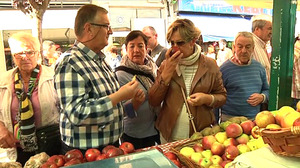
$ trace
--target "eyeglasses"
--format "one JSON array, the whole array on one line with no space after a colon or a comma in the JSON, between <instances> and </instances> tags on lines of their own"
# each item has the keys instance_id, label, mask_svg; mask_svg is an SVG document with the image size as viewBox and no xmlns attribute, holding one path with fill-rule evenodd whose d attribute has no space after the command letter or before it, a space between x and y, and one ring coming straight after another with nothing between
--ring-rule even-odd
<instances>
[{"instance_id":1,"label":"eyeglasses","mask_svg":"<svg viewBox=\"0 0 300 168\"><path fill-rule=\"evenodd\" d=\"M17 53L15 53L13 54L15 58L20 59L20 58L29 57L30 58L34 56L37 51L30 50L28 51L24 51Z\"/></svg>"},{"instance_id":2,"label":"eyeglasses","mask_svg":"<svg viewBox=\"0 0 300 168\"><path fill-rule=\"evenodd\" d=\"M185 41L181 41L173 42L175 41L170 41L172 47L173 46L176 44L178 46L183 46L186 42Z\"/></svg>"},{"instance_id":3,"label":"eyeglasses","mask_svg":"<svg viewBox=\"0 0 300 168\"><path fill-rule=\"evenodd\" d=\"M101 27L105 27L108 31L111 30L111 26L106 24L102 24L90 23L92 25Z\"/></svg>"}]
</instances>

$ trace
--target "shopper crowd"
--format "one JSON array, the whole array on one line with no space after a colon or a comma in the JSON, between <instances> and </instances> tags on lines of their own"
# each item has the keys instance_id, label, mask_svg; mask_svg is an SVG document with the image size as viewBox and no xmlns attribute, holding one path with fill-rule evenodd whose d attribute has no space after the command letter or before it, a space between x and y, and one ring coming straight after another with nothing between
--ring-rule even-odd
<instances>
[{"instance_id":1,"label":"shopper crowd","mask_svg":"<svg viewBox=\"0 0 300 168\"><path fill-rule=\"evenodd\" d=\"M253 17L252 32L238 32L234 41L232 50L227 47L227 42L224 38L219 40L219 49L216 53L214 45L209 46L209 51L206 55L197 41L202 37L201 32L190 19L177 19L168 27L166 39L172 47L168 49L160 45L157 40L158 35L153 26L147 26L141 30L133 30L126 37L122 58L112 45L110 49L113 58L109 64L102 50L109 44L109 38L112 33L107 9L91 4L81 7L77 12L74 29L76 37L76 41L71 49L56 63L57 56L53 53L58 47L51 41L45 41L43 45L46 64L50 67L39 64L40 52L40 45L37 39L30 34L24 33L13 34L9 39L9 43L16 68L0 74L0 154L7 153L11 160L16 160L24 164L29 157L40 151L44 151L50 154L63 154L72 149L78 149L84 152L91 147L101 149L108 145L119 146L119 140L131 142L137 149L189 138L194 132L198 132L207 127L235 116L245 116L252 120L261 109L261 105L268 103L270 75L270 58L266 51L266 46L272 35L272 21L265 18L259 17ZM294 69L292 98L299 102L299 58L300 44L298 39L295 43ZM49 144L58 144L57 148L42 148L39 134L45 130L57 133L58 139L49 139Z\"/></svg>"}]
</instances>

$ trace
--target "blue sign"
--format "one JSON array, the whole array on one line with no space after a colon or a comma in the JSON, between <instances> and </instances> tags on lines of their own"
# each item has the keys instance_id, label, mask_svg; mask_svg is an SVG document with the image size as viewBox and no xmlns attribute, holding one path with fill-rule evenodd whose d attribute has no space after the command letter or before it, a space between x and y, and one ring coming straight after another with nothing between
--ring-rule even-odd
<instances>
[{"instance_id":1,"label":"blue sign","mask_svg":"<svg viewBox=\"0 0 300 168\"><path fill-rule=\"evenodd\" d=\"M178 3L178 7L179 11L196 12L211 13L228 14L249 15L257 15L261 14L272 15L273 11L273 9L262 8L258 8L244 5L244 6L237 5L233 5L226 2L226 0L220 1L215 1L209 0L211 1L197 0L179 0Z\"/></svg>"}]
</instances>

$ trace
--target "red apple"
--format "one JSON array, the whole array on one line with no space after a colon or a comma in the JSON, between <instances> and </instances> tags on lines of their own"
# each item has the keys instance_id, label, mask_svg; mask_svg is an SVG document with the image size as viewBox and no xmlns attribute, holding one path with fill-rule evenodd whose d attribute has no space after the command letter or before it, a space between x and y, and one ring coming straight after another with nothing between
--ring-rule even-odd
<instances>
[{"instance_id":1,"label":"red apple","mask_svg":"<svg viewBox=\"0 0 300 168\"><path fill-rule=\"evenodd\" d=\"M76 158L74 158L70 160L64 164L64 168L65 167L73 165L80 164L82 163L82 161Z\"/></svg>"},{"instance_id":2,"label":"red apple","mask_svg":"<svg viewBox=\"0 0 300 168\"><path fill-rule=\"evenodd\" d=\"M230 160L224 160L221 164L222 167L224 168L226 164L231 163L229 162L233 162Z\"/></svg>"},{"instance_id":3,"label":"red apple","mask_svg":"<svg viewBox=\"0 0 300 168\"><path fill-rule=\"evenodd\" d=\"M213 155L217 155L222 156L225 150L225 146L222 144L218 142L216 142L212 145L211 150L211 151Z\"/></svg>"},{"instance_id":4,"label":"red apple","mask_svg":"<svg viewBox=\"0 0 300 168\"><path fill-rule=\"evenodd\" d=\"M84 157L83 156L82 152L80 150L76 149L73 149L69 151L65 154L65 162L67 162L75 158L80 159L78 160L82 161Z\"/></svg>"},{"instance_id":5,"label":"red apple","mask_svg":"<svg viewBox=\"0 0 300 168\"><path fill-rule=\"evenodd\" d=\"M117 156L122 155L124 154L123 150L119 148L112 148L108 150L107 153L106 153L109 158Z\"/></svg>"},{"instance_id":6,"label":"red apple","mask_svg":"<svg viewBox=\"0 0 300 168\"><path fill-rule=\"evenodd\" d=\"M298 118L293 122L293 126L300 126L300 117ZM300 102L300 101L299 100L299 102Z\"/></svg>"},{"instance_id":7,"label":"red apple","mask_svg":"<svg viewBox=\"0 0 300 168\"><path fill-rule=\"evenodd\" d=\"M163 154L170 160L177 160L177 157L173 152L169 151L170 152L164 152Z\"/></svg>"},{"instance_id":8,"label":"red apple","mask_svg":"<svg viewBox=\"0 0 300 168\"><path fill-rule=\"evenodd\" d=\"M225 147L230 146L230 145L237 146L238 144L237 140L233 138L229 138L225 140L223 144L224 144Z\"/></svg>"},{"instance_id":9,"label":"red apple","mask_svg":"<svg viewBox=\"0 0 300 168\"><path fill-rule=\"evenodd\" d=\"M170 56L171 56L179 50L179 47L177 46L173 46L171 52L170 51Z\"/></svg>"},{"instance_id":10,"label":"red apple","mask_svg":"<svg viewBox=\"0 0 300 168\"><path fill-rule=\"evenodd\" d=\"M237 147L232 145L228 146L225 150L225 154L226 158L227 158L231 160L233 160L239 155L239 151Z\"/></svg>"},{"instance_id":11,"label":"red apple","mask_svg":"<svg viewBox=\"0 0 300 168\"><path fill-rule=\"evenodd\" d=\"M193 146L194 151L196 152L200 152L204 151L204 150L201 143L195 143Z\"/></svg>"},{"instance_id":12,"label":"red apple","mask_svg":"<svg viewBox=\"0 0 300 168\"><path fill-rule=\"evenodd\" d=\"M211 145L212 146L215 141L216 143L216 139L213 135L209 135L204 137L203 137L202 141L202 145L203 149L207 150L205 149L211 149Z\"/></svg>"},{"instance_id":13,"label":"red apple","mask_svg":"<svg viewBox=\"0 0 300 168\"><path fill-rule=\"evenodd\" d=\"M115 146L111 145L107 145L107 146L103 148L101 153L106 154L108 150L112 148L117 148Z\"/></svg>"},{"instance_id":14,"label":"red apple","mask_svg":"<svg viewBox=\"0 0 300 168\"><path fill-rule=\"evenodd\" d=\"M54 155L50 157L47 161L47 162L51 163L51 162L56 164L58 167L62 167L65 163L65 162L64 158L60 155Z\"/></svg>"},{"instance_id":15,"label":"red apple","mask_svg":"<svg viewBox=\"0 0 300 168\"><path fill-rule=\"evenodd\" d=\"M254 122L250 120L247 120L243 122L239 125L242 127L244 133L248 135L251 135L251 131L254 126L255 126Z\"/></svg>"},{"instance_id":16,"label":"red apple","mask_svg":"<svg viewBox=\"0 0 300 168\"><path fill-rule=\"evenodd\" d=\"M179 168L183 167L182 166L180 162L181 161L175 160L170 160Z\"/></svg>"},{"instance_id":17,"label":"red apple","mask_svg":"<svg viewBox=\"0 0 300 168\"><path fill-rule=\"evenodd\" d=\"M85 157L88 162L91 162L96 160L96 159L101 153L98 149L94 148L92 148L88 149L85 153Z\"/></svg>"},{"instance_id":18,"label":"red apple","mask_svg":"<svg viewBox=\"0 0 300 168\"><path fill-rule=\"evenodd\" d=\"M226 134L228 138L235 138L239 136L243 133L243 129L242 128L239 124L235 123L232 123L226 127Z\"/></svg>"},{"instance_id":19,"label":"red apple","mask_svg":"<svg viewBox=\"0 0 300 168\"><path fill-rule=\"evenodd\" d=\"M240 144L247 144L247 143L250 139L250 137L246 134L243 133L242 135L236 138L237 142Z\"/></svg>"},{"instance_id":20,"label":"red apple","mask_svg":"<svg viewBox=\"0 0 300 168\"><path fill-rule=\"evenodd\" d=\"M118 147L123 150L125 154L131 153L135 151L134 145L132 143L128 142L124 142Z\"/></svg>"},{"instance_id":21,"label":"red apple","mask_svg":"<svg viewBox=\"0 0 300 168\"><path fill-rule=\"evenodd\" d=\"M95 160L100 160L107 159L108 158L107 154L99 154L101 155L97 156Z\"/></svg>"},{"instance_id":22,"label":"red apple","mask_svg":"<svg viewBox=\"0 0 300 168\"><path fill-rule=\"evenodd\" d=\"M47 162L43 164L42 164L40 168L60 168L55 164L57 163L51 162Z\"/></svg>"}]
</instances>

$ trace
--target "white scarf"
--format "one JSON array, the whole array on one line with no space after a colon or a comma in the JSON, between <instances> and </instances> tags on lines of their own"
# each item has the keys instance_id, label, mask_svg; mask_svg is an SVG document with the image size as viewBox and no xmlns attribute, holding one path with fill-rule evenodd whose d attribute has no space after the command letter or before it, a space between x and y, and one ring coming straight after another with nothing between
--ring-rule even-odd
<instances>
[{"instance_id":1,"label":"white scarf","mask_svg":"<svg viewBox=\"0 0 300 168\"><path fill-rule=\"evenodd\" d=\"M181 68L179 67L184 66L188 66L192 65L199 59L201 51L201 47L199 45L195 44L195 50L193 54L187 57L181 59L179 63L176 67L176 71L178 76L181 76L182 74L181 70L180 70Z\"/></svg>"}]
</instances>

